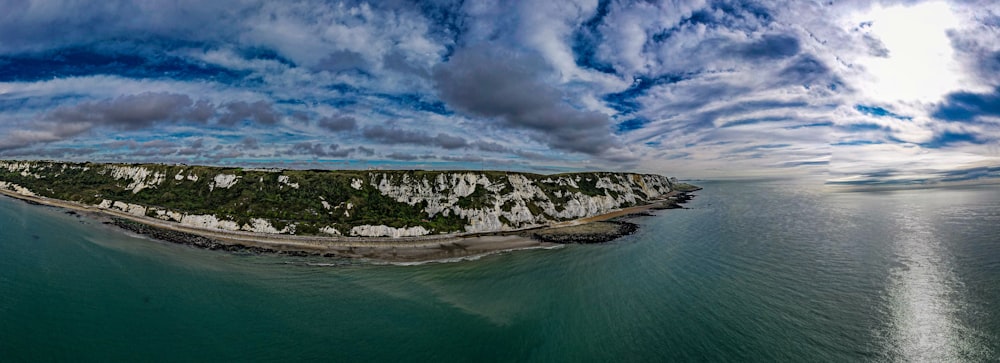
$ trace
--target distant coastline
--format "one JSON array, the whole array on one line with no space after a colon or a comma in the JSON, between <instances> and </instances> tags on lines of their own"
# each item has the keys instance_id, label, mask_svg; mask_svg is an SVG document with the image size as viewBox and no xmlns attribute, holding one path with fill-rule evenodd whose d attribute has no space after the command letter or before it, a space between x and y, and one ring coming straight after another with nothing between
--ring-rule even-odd
<instances>
[{"instance_id":1,"label":"distant coastline","mask_svg":"<svg viewBox=\"0 0 1000 363\"><path fill-rule=\"evenodd\" d=\"M610 241L634 232L637 226L626 219L646 215L652 210L681 208L682 204L694 196L689 194L702 188L695 188L683 191L673 191L650 203L621 209L599 215L537 227L502 232L466 233L412 237L339 237L280 235L250 232L212 230L186 226L149 217L139 216L111 209L106 209L69 201L20 194L6 190L0 190L0 194L35 205L63 208L69 213L78 213L124 230L158 240L212 250L256 254L280 254L296 256L318 256L340 258L362 258L390 262L416 263L429 261L468 258L502 252L529 249L554 248L567 243L598 243Z\"/></svg>"}]
</instances>

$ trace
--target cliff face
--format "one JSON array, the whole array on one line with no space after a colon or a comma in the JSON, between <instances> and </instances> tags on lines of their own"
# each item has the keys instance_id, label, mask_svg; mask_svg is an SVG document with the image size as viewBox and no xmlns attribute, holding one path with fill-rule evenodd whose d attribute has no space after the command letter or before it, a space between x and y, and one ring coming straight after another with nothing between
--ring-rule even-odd
<instances>
[{"instance_id":1,"label":"cliff face","mask_svg":"<svg viewBox=\"0 0 1000 363\"><path fill-rule=\"evenodd\" d=\"M462 232L486 232L518 229L592 216L656 199L672 190L673 180L658 175L604 172L545 175L509 172L391 171L312 171L241 169L178 165L80 164L49 162L0 161L0 189L22 194L67 200L202 228L267 233L400 237Z\"/></svg>"}]
</instances>

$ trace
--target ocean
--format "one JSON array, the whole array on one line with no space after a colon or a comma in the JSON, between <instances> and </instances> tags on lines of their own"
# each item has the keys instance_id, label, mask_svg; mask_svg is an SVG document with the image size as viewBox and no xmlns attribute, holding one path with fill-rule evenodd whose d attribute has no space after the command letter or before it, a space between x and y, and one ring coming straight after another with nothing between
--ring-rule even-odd
<instances>
[{"instance_id":1,"label":"ocean","mask_svg":"<svg viewBox=\"0 0 1000 363\"><path fill-rule=\"evenodd\" d=\"M1000 357L1000 190L997 186L872 192L832 192L820 186L786 181L704 181L687 209L662 211L634 220L641 226L637 233L606 244L501 253L469 261L401 266L351 260L239 254L203 250L146 239L61 210L0 197L0 362L211 361L533 361L556 362L666 361L757 362L845 361L906 362L997 361Z\"/></svg>"}]
</instances>

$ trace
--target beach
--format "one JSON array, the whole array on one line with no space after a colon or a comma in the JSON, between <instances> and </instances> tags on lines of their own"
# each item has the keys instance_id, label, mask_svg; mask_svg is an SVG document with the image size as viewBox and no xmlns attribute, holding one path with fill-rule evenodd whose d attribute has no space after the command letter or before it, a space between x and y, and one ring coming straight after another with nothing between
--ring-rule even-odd
<instances>
[{"instance_id":1,"label":"beach","mask_svg":"<svg viewBox=\"0 0 1000 363\"><path fill-rule=\"evenodd\" d=\"M187 226L146 216L139 216L119 211L67 201L37 196L31 196L0 190L4 195L33 204L62 208L134 233L165 241L202 248L235 252L268 253L366 259L390 262L416 263L431 261L477 258L484 255L526 249L557 248L564 243L590 243L593 239L587 229L578 229L576 226L639 215L655 209L677 208L677 203L674 199L686 200L686 192L671 192L648 204L624 208L600 215L556 223L551 225L517 230L486 233L460 233L399 238L381 237L336 237L289 235L234 231L212 230ZM599 230L604 236L598 242L610 240L635 231L626 228L620 233L608 232L604 229ZM558 240L541 238L537 231L551 231L562 235Z\"/></svg>"}]
</instances>

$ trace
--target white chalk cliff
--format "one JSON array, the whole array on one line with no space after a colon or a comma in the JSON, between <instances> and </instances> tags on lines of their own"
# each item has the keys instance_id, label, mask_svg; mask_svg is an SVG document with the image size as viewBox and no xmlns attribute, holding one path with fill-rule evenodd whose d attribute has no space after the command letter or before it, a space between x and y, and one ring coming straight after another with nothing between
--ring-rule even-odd
<instances>
[{"instance_id":1,"label":"white chalk cliff","mask_svg":"<svg viewBox=\"0 0 1000 363\"><path fill-rule=\"evenodd\" d=\"M82 198L100 208L141 216L156 218L198 228L276 234L291 234L304 230L326 235L369 237L408 237L447 233L472 233L515 230L603 214L622 208L649 202L671 192L675 181L660 175L625 173L574 173L549 176L519 173L462 171L448 172L355 171L342 173L343 177L322 179L303 171L285 172L278 170L257 171L169 165L78 164L49 162L0 161L0 189L26 195L52 196L45 193L53 183L63 183L64 175L88 175L88 183L99 177L104 189L96 189ZM162 207L166 205L182 206L191 204L171 204L171 195L214 196L213 203L230 203L223 198L250 193L263 191L272 200L295 200L295 213L306 213L314 221L304 229L301 221L284 214L282 220L270 220L253 213L273 206L235 203L224 210L217 204L199 206L191 210ZM409 217L383 222L361 214L372 210L372 203L382 206L393 204L393 210L405 210ZM105 194L107 188L115 189L114 196ZM367 200L372 195L382 195L381 199ZM452 222L440 224L442 217ZM222 194L220 189L234 189ZM222 210L229 212L204 213ZM155 201L146 205L141 201Z\"/></svg>"}]
</instances>

